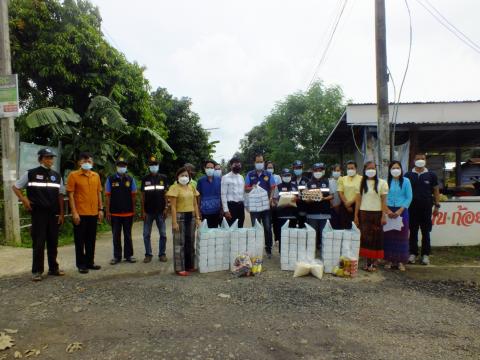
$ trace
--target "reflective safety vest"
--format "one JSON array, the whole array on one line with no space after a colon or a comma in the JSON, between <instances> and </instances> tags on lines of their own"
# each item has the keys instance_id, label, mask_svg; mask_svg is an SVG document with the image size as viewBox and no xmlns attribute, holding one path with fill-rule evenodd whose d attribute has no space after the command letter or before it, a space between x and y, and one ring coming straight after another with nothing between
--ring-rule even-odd
<instances>
[{"instance_id":1,"label":"reflective safety vest","mask_svg":"<svg viewBox=\"0 0 480 360\"><path fill-rule=\"evenodd\" d=\"M56 171L39 166L39 167L32 169L28 171L27 196L31 203L33 211L48 211L57 214L59 213L59 198L61 183L61 176Z\"/></svg>"},{"instance_id":2,"label":"reflective safety vest","mask_svg":"<svg viewBox=\"0 0 480 360\"><path fill-rule=\"evenodd\" d=\"M144 209L147 214L157 214L163 212L166 206L165 195L168 188L167 177L162 174L149 174L142 179L141 189L144 193Z\"/></svg>"}]
</instances>

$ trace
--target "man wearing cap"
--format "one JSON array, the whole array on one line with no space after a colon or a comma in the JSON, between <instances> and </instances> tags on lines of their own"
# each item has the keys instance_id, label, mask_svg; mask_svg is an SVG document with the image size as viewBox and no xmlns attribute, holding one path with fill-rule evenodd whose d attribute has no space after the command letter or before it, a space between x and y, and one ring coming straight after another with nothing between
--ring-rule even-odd
<instances>
[{"instance_id":1,"label":"man wearing cap","mask_svg":"<svg viewBox=\"0 0 480 360\"><path fill-rule=\"evenodd\" d=\"M307 184L309 181L308 177L304 176L303 169L303 162L300 160L295 160L292 165L293 173L292 182L296 185L299 192L301 192L307 188ZM301 228L305 227L306 217L307 214L305 202L300 198L298 205L297 219L298 221L298 227Z\"/></svg>"},{"instance_id":2,"label":"man wearing cap","mask_svg":"<svg viewBox=\"0 0 480 360\"><path fill-rule=\"evenodd\" d=\"M144 221L143 232L143 236L145 248L145 254L144 263L149 263L153 257L151 243L151 233L154 220L160 235L159 244L159 251L158 255L161 262L167 262L166 251L166 226L165 221L167 213L167 203L165 194L168 189L168 183L166 175L159 173L159 162L153 154L148 160L149 172L142 180L141 186L142 196L141 200L142 206L142 217Z\"/></svg>"},{"instance_id":3,"label":"man wearing cap","mask_svg":"<svg viewBox=\"0 0 480 360\"><path fill-rule=\"evenodd\" d=\"M206 175L200 178L197 184L197 190L200 195L200 212L203 220L207 220L208 228L216 228L219 226L221 219L221 177L215 176L215 170L214 168L216 164L213 160L207 160L205 163L205 173Z\"/></svg>"},{"instance_id":4,"label":"man wearing cap","mask_svg":"<svg viewBox=\"0 0 480 360\"><path fill-rule=\"evenodd\" d=\"M108 177L105 185L106 203L106 212L107 220L111 222L113 238L113 257L110 264L114 265L121 262L122 256L121 234L123 228L124 240L124 257L127 262L132 263L137 262L133 255L132 232L133 219L135 210L135 203L137 187L134 179L127 174L127 161L121 156L116 162L116 173Z\"/></svg>"},{"instance_id":5,"label":"man wearing cap","mask_svg":"<svg viewBox=\"0 0 480 360\"><path fill-rule=\"evenodd\" d=\"M298 197L294 195L296 192L298 196L298 194L298 190L296 184L292 182L292 173L289 168L284 168L281 173L281 182L277 186L277 190L278 198L276 210L278 220L276 224L274 224L274 230L279 234L277 238L279 243L279 253L281 250L281 229L284 224L289 220L289 227L295 228L297 223L297 209L296 204L298 201ZM291 197L293 194L295 201L284 205L279 203L279 199L285 194L286 196L288 192Z\"/></svg>"},{"instance_id":6,"label":"man wearing cap","mask_svg":"<svg viewBox=\"0 0 480 360\"><path fill-rule=\"evenodd\" d=\"M264 160L263 155L257 154L255 157L255 169L247 173L245 180L245 191L248 193L258 186L267 192L271 205L273 202L273 196L276 185L275 179L270 173L265 171L264 166ZM263 225L265 238L265 248L268 258L271 258L271 252L273 243L272 239L271 213L270 208L262 211L251 211L250 214L253 222L258 221Z\"/></svg>"},{"instance_id":7,"label":"man wearing cap","mask_svg":"<svg viewBox=\"0 0 480 360\"><path fill-rule=\"evenodd\" d=\"M313 200L310 199L306 201L307 219L307 223L315 229L316 233L316 244L317 250L321 251L322 239L322 232L327 220L331 218L331 209L330 202L333 198L333 195L330 195L329 182L328 178L325 175L325 164L321 163L315 163L312 167L312 178L307 184L307 190L317 190L319 193L317 198Z\"/></svg>"},{"instance_id":8,"label":"man wearing cap","mask_svg":"<svg viewBox=\"0 0 480 360\"><path fill-rule=\"evenodd\" d=\"M93 167L93 159L91 154L84 152L79 155L79 169L70 173L67 180L67 189L74 227L74 234L76 261L76 265L80 273L85 274L92 270L98 270L102 267L95 264L94 259L97 225L98 221L103 221L103 204L101 192L102 188L101 182L99 174L91 170Z\"/></svg>"},{"instance_id":9,"label":"man wearing cap","mask_svg":"<svg viewBox=\"0 0 480 360\"><path fill-rule=\"evenodd\" d=\"M44 256L45 242L47 247L47 254L49 270L47 274L55 276L63 276L64 272L60 270L57 261L57 253L59 225L63 224L64 220L64 208L63 199L65 192L62 179L59 173L52 169L56 154L50 149L47 148L39 150L38 155L39 167L29 170L15 183L12 188L14 192L23 204L26 210L30 212L32 221L31 232L33 253L32 270L32 281L41 281L44 270ZM22 193L21 189L26 189L27 197Z\"/></svg>"}]
</instances>

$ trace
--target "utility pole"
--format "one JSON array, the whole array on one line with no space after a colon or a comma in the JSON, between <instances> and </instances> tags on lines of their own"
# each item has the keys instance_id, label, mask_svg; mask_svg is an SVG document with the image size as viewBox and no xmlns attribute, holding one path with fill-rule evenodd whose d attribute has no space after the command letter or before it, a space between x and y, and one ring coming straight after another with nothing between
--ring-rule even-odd
<instances>
[{"instance_id":1,"label":"utility pole","mask_svg":"<svg viewBox=\"0 0 480 360\"><path fill-rule=\"evenodd\" d=\"M379 167L379 175L386 180L388 173L388 167L390 160L391 149L390 138L389 110L388 95L388 81L387 62L386 39L385 1L386 0L375 0L375 31L376 53L376 76L377 98L377 130Z\"/></svg>"},{"instance_id":2,"label":"utility pole","mask_svg":"<svg viewBox=\"0 0 480 360\"><path fill-rule=\"evenodd\" d=\"M18 244L21 243L18 201L12 190L12 186L17 178L16 170L17 164L16 143L14 121L14 117L0 118L1 128L2 150L2 165L5 229L5 238L7 243L14 243ZM10 75L12 71L11 65L9 29L8 12L8 0L0 0L0 75Z\"/></svg>"}]
</instances>

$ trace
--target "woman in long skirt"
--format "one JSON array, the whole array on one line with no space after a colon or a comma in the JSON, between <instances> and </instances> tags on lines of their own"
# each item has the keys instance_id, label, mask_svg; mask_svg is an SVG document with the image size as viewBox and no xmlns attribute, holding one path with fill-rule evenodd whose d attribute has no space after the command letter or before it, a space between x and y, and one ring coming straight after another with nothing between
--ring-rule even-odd
<instances>
[{"instance_id":1,"label":"woman in long skirt","mask_svg":"<svg viewBox=\"0 0 480 360\"><path fill-rule=\"evenodd\" d=\"M377 270L377 261L384 258L383 231L383 226L386 222L386 199L388 192L388 185L386 181L378 178L376 170L376 164L372 161L365 163L364 174L361 184L359 193L357 194L355 210L355 223L359 228L361 233L360 256L366 259L365 263L364 270L372 272Z\"/></svg>"},{"instance_id":2,"label":"woman in long skirt","mask_svg":"<svg viewBox=\"0 0 480 360\"><path fill-rule=\"evenodd\" d=\"M405 264L407 263L409 255L409 217L408 208L412 200L412 188L409 179L403 176L403 172L401 163L397 161L393 161L389 167L389 173L388 177L389 191L387 198L387 215L391 221L400 217L402 221L402 225L401 229L392 229L384 233L384 256L386 261L385 268L389 269L396 266L401 271L405 271Z\"/></svg>"}]
</instances>

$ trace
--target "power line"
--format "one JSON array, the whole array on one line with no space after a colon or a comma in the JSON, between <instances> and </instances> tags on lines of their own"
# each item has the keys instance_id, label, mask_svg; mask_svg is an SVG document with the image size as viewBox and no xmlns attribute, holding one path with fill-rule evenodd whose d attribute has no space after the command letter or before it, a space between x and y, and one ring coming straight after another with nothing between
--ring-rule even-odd
<instances>
[{"instance_id":1,"label":"power line","mask_svg":"<svg viewBox=\"0 0 480 360\"><path fill-rule=\"evenodd\" d=\"M313 75L308 85L308 88L310 88L314 82L317 76L318 72L323 64L326 58L329 49L333 41L334 36L338 27L340 21L344 12L346 6L348 2L348 0L344 0L343 4L337 17L330 35L329 39L323 52L319 62L316 67Z\"/></svg>"},{"instance_id":2,"label":"power line","mask_svg":"<svg viewBox=\"0 0 480 360\"><path fill-rule=\"evenodd\" d=\"M466 45L476 52L480 54L480 47L466 36L463 32L459 31L457 27L453 26L450 22L442 20L439 16L419 0L416 1L426 10L444 27L449 31L456 37ZM442 15L443 19L445 17Z\"/></svg>"}]
</instances>

